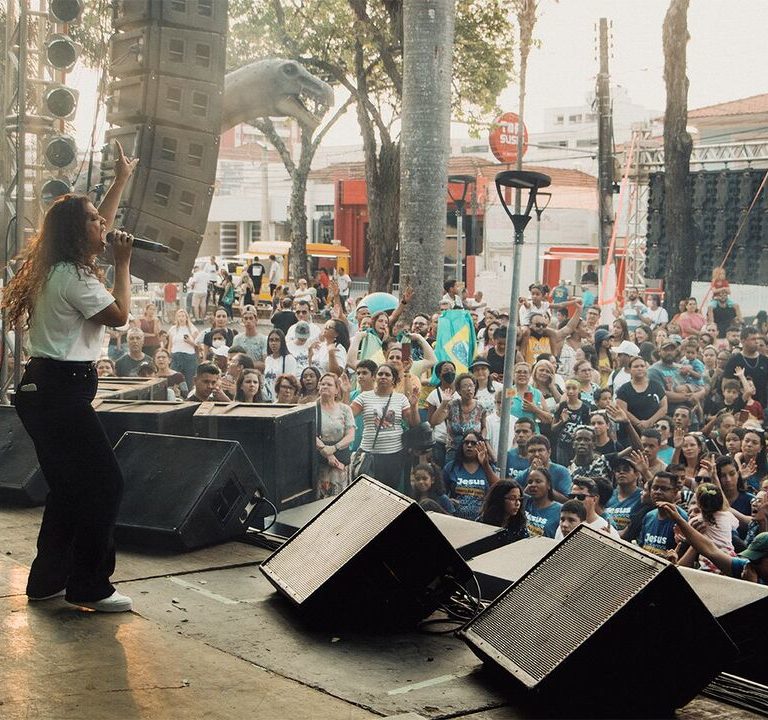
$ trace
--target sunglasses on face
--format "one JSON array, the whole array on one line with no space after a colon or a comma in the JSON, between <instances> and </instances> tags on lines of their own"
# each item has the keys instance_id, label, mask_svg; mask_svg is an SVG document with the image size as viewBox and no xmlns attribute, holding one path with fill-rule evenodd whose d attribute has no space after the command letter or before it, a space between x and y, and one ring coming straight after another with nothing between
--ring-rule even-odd
<instances>
[{"instance_id":1,"label":"sunglasses on face","mask_svg":"<svg viewBox=\"0 0 768 720\"><path fill-rule=\"evenodd\" d=\"M570 493L568 496L569 499L575 499L584 502L587 498L592 497L592 496L588 494L580 493Z\"/></svg>"}]
</instances>

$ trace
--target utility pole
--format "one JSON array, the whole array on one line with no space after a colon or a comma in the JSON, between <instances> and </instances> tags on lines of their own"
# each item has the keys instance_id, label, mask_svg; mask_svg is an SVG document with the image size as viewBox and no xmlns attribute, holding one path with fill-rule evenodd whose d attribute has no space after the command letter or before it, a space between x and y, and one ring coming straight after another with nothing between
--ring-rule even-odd
<instances>
[{"instance_id":1,"label":"utility pole","mask_svg":"<svg viewBox=\"0 0 768 720\"><path fill-rule=\"evenodd\" d=\"M598 114L598 178L599 200L599 233L598 244L600 265L604 266L607 259L607 253L613 228L613 210L612 203L613 181L613 157L612 114L610 94L608 35L608 22L606 18L599 18L599 50L600 68L597 80L596 94Z\"/></svg>"}]
</instances>

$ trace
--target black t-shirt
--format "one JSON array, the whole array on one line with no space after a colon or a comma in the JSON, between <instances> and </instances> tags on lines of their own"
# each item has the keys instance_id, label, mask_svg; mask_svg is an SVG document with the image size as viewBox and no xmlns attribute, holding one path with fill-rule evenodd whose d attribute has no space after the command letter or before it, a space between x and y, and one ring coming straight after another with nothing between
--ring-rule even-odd
<instances>
[{"instance_id":1,"label":"black t-shirt","mask_svg":"<svg viewBox=\"0 0 768 720\"><path fill-rule=\"evenodd\" d=\"M756 394L755 399L765 408L768 397L768 359L760 354L755 358L746 358L740 353L734 353L729 360L723 374L727 378L735 378L734 370L738 367L744 368L746 377L752 380L756 389Z\"/></svg>"},{"instance_id":2,"label":"black t-shirt","mask_svg":"<svg viewBox=\"0 0 768 720\"><path fill-rule=\"evenodd\" d=\"M557 432L557 438L558 442L569 447L572 446L573 439L577 427L581 425L588 425L590 415L594 409L592 405L582 400L581 408L575 409L568 407L567 401L562 401L557 407L554 412L554 421L559 421L564 409L567 409L568 413L565 423L560 426Z\"/></svg>"},{"instance_id":3,"label":"black t-shirt","mask_svg":"<svg viewBox=\"0 0 768 720\"><path fill-rule=\"evenodd\" d=\"M604 456L617 454L619 452L623 449L623 446L610 439L607 443L601 446L596 446L595 451L596 453Z\"/></svg>"},{"instance_id":4,"label":"black t-shirt","mask_svg":"<svg viewBox=\"0 0 768 720\"><path fill-rule=\"evenodd\" d=\"M707 417L713 416L724 410L733 414L735 414L742 410L745 406L743 399L740 397L737 398L734 404L730 406L726 406L723 400L720 396L709 394L706 399L703 406L704 415Z\"/></svg>"},{"instance_id":5,"label":"black t-shirt","mask_svg":"<svg viewBox=\"0 0 768 720\"><path fill-rule=\"evenodd\" d=\"M736 317L736 308L727 306L723 307L718 304L711 308L714 322L718 329L718 338L725 338L727 329L729 328Z\"/></svg>"},{"instance_id":6,"label":"black t-shirt","mask_svg":"<svg viewBox=\"0 0 768 720\"><path fill-rule=\"evenodd\" d=\"M661 402L665 396L665 390L659 383L653 380L649 380L647 388L641 392L637 392L633 387L631 382L625 383L619 390L616 395L617 399L623 400L627 405L628 410L633 416L639 420L646 420L653 416L658 410Z\"/></svg>"},{"instance_id":7,"label":"black t-shirt","mask_svg":"<svg viewBox=\"0 0 768 720\"><path fill-rule=\"evenodd\" d=\"M283 333L287 333L290 327L297 323L298 319L294 312L289 310L284 311L279 311L275 313L272 319L272 323L274 327L283 331Z\"/></svg>"},{"instance_id":8,"label":"black t-shirt","mask_svg":"<svg viewBox=\"0 0 768 720\"><path fill-rule=\"evenodd\" d=\"M496 353L495 348L491 347L488 351L486 359L490 366L490 374L495 374L503 375L504 369L505 356L500 356Z\"/></svg>"},{"instance_id":9,"label":"black t-shirt","mask_svg":"<svg viewBox=\"0 0 768 720\"><path fill-rule=\"evenodd\" d=\"M256 287L260 287L265 271L264 265L259 262L251 265L248 269L248 273L252 279Z\"/></svg>"}]
</instances>

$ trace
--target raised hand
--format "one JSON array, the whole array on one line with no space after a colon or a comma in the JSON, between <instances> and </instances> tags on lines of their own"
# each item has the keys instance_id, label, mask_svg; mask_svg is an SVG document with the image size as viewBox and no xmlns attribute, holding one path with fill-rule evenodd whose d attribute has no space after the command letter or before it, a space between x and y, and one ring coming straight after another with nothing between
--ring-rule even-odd
<instances>
[{"instance_id":1,"label":"raised hand","mask_svg":"<svg viewBox=\"0 0 768 720\"><path fill-rule=\"evenodd\" d=\"M127 180L133 172L139 161L138 158L127 158L120 142L116 140L115 144L117 152L117 156L115 160L114 169L116 180Z\"/></svg>"}]
</instances>

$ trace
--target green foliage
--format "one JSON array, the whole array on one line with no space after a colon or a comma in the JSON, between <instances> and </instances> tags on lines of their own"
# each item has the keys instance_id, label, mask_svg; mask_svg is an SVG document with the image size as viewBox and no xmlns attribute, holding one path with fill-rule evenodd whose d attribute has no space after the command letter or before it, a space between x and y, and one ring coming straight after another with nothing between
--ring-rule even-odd
<instances>
[{"instance_id":1,"label":"green foliage","mask_svg":"<svg viewBox=\"0 0 768 720\"><path fill-rule=\"evenodd\" d=\"M79 22L69 25L69 33L75 41L82 46L81 57L84 64L90 67L98 67L109 61L107 50L109 39L113 33L111 20L112 12L110 0L89 0L85 4L84 11Z\"/></svg>"}]
</instances>

